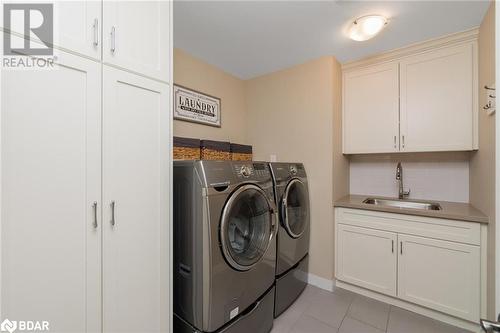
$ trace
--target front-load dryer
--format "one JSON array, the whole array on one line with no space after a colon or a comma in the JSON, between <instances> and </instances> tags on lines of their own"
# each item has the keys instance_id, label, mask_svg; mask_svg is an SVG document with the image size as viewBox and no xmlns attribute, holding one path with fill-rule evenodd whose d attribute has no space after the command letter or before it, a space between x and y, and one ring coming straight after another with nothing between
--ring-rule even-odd
<instances>
[{"instance_id":1,"label":"front-load dryer","mask_svg":"<svg viewBox=\"0 0 500 333\"><path fill-rule=\"evenodd\" d=\"M306 172L302 163L269 163L274 183L276 204L279 212L279 224L276 275L275 317L278 316L296 300L307 284L310 219L310 211L308 185Z\"/></svg>"},{"instance_id":2,"label":"front-load dryer","mask_svg":"<svg viewBox=\"0 0 500 333\"><path fill-rule=\"evenodd\" d=\"M177 332L248 332L244 328L251 329L251 333L267 333L271 329L273 317L276 250L277 216L273 194L273 182L267 163L219 161L175 161L173 170L174 186L173 190L174 242L174 321Z\"/></svg>"}]
</instances>

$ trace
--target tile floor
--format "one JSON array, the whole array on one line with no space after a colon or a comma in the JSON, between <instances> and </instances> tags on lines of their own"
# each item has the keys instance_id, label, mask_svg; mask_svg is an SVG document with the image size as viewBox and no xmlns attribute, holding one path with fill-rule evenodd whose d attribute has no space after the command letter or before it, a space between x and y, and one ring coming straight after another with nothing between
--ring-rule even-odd
<instances>
[{"instance_id":1,"label":"tile floor","mask_svg":"<svg viewBox=\"0 0 500 333\"><path fill-rule=\"evenodd\" d=\"M333 293L309 285L298 299L290 308L274 321L274 326L271 333L388 333L469 333L469 331L463 330L375 300L340 289L336 289Z\"/></svg>"}]
</instances>

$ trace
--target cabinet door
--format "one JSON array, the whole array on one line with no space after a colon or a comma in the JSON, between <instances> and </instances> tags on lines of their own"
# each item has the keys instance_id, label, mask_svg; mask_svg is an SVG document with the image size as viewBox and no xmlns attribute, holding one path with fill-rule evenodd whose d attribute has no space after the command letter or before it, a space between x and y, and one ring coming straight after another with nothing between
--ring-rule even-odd
<instances>
[{"instance_id":1,"label":"cabinet door","mask_svg":"<svg viewBox=\"0 0 500 333\"><path fill-rule=\"evenodd\" d=\"M420 237L403 235L399 235L398 290L398 296L402 299L475 322L479 321L480 299L480 247L463 244Z\"/></svg>"},{"instance_id":2,"label":"cabinet door","mask_svg":"<svg viewBox=\"0 0 500 333\"><path fill-rule=\"evenodd\" d=\"M396 265L397 261L396 248L397 234L365 228L356 227L339 224L337 231L337 279L350 283L372 290L392 296L396 296Z\"/></svg>"},{"instance_id":3,"label":"cabinet door","mask_svg":"<svg viewBox=\"0 0 500 333\"><path fill-rule=\"evenodd\" d=\"M170 198L168 194L169 160L170 156L169 149L169 85L104 65L103 76L103 196L104 201L103 248L103 328L104 332L167 332L170 312L169 305L169 214L168 210ZM114 201L114 212L112 207Z\"/></svg>"},{"instance_id":4,"label":"cabinet door","mask_svg":"<svg viewBox=\"0 0 500 333\"><path fill-rule=\"evenodd\" d=\"M54 43L57 46L98 59L101 58L101 28L102 23L101 16L101 1L90 0L84 1L69 1L59 0L54 3L54 16L55 20L54 25L55 28Z\"/></svg>"},{"instance_id":5,"label":"cabinet door","mask_svg":"<svg viewBox=\"0 0 500 333\"><path fill-rule=\"evenodd\" d=\"M1 259L2 263L1 288L1 317L13 320L46 320L50 322L50 332L100 332L101 236L100 210L101 206L101 140L100 136L101 120L101 92L100 65L92 61L58 51L58 58L54 70L14 70L2 72L1 150L2 154L1 221ZM94 201L98 210L94 212Z\"/></svg>"},{"instance_id":6,"label":"cabinet door","mask_svg":"<svg viewBox=\"0 0 500 333\"><path fill-rule=\"evenodd\" d=\"M391 63L382 65L371 66L366 68L347 72L343 74L343 123L344 153L378 153L399 151L399 90L398 63Z\"/></svg>"},{"instance_id":7,"label":"cabinet door","mask_svg":"<svg viewBox=\"0 0 500 333\"><path fill-rule=\"evenodd\" d=\"M103 58L105 63L113 65L164 81L169 81L169 72L170 54L169 50L170 34L170 1L123 1L105 0L103 8L104 26L103 34L104 38Z\"/></svg>"},{"instance_id":8,"label":"cabinet door","mask_svg":"<svg viewBox=\"0 0 500 333\"><path fill-rule=\"evenodd\" d=\"M445 48L405 58L400 62L401 80L400 91L401 103L401 150L409 152L434 151L472 150L474 142L474 118L477 111L477 86L475 66L475 44L471 43L465 45Z\"/></svg>"},{"instance_id":9,"label":"cabinet door","mask_svg":"<svg viewBox=\"0 0 500 333\"><path fill-rule=\"evenodd\" d=\"M31 33L29 37L34 41L52 42L56 47L58 47L91 57L96 59L100 59L101 51L101 1L89 0L85 1L79 0L72 1L62 0L53 1L53 29L52 41L50 41L45 38L40 39L36 34ZM23 35L28 32L24 32L24 22L20 21L21 16L14 14L11 28L15 33ZM48 18L43 17L44 20ZM36 3L34 5L36 9Z\"/></svg>"}]
</instances>

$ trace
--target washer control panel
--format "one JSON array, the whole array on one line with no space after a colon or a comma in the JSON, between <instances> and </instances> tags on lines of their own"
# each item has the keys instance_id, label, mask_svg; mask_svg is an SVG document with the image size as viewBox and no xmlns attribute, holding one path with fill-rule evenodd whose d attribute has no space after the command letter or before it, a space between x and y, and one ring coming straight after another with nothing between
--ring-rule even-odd
<instances>
[{"instance_id":1,"label":"washer control panel","mask_svg":"<svg viewBox=\"0 0 500 333\"><path fill-rule=\"evenodd\" d=\"M268 178L272 175L270 175L270 171L268 165L265 163L253 163L253 167L255 171L256 176L260 178Z\"/></svg>"},{"instance_id":2,"label":"washer control panel","mask_svg":"<svg viewBox=\"0 0 500 333\"><path fill-rule=\"evenodd\" d=\"M251 177L254 173L253 165L250 163L236 163L234 164L233 165L234 171L238 178L247 178Z\"/></svg>"},{"instance_id":3,"label":"washer control panel","mask_svg":"<svg viewBox=\"0 0 500 333\"><path fill-rule=\"evenodd\" d=\"M239 163L234 163L233 165L234 171L238 178L243 179L247 179L251 177L261 179L270 178L270 172L267 165L264 163L260 163L243 162Z\"/></svg>"},{"instance_id":4,"label":"washer control panel","mask_svg":"<svg viewBox=\"0 0 500 333\"><path fill-rule=\"evenodd\" d=\"M245 177L246 178L250 177L253 173L253 171L252 167L247 165L243 165L242 167L241 165L240 172L241 176Z\"/></svg>"}]
</instances>

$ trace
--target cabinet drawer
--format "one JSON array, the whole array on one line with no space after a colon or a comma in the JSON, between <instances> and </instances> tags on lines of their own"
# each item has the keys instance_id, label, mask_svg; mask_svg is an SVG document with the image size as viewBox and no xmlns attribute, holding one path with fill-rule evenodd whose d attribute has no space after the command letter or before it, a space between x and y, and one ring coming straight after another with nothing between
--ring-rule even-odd
<instances>
[{"instance_id":1,"label":"cabinet drawer","mask_svg":"<svg viewBox=\"0 0 500 333\"><path fill-rule=\"evenodd\" d=\"M476 245L480 245L480 225L477 223L445 219L398 214L372 211L346 208L336 208L335 212L335 216L337 223L381 230L385 230L397 233L408 234L433 238Z\"/></svg>"}]
</instances>

